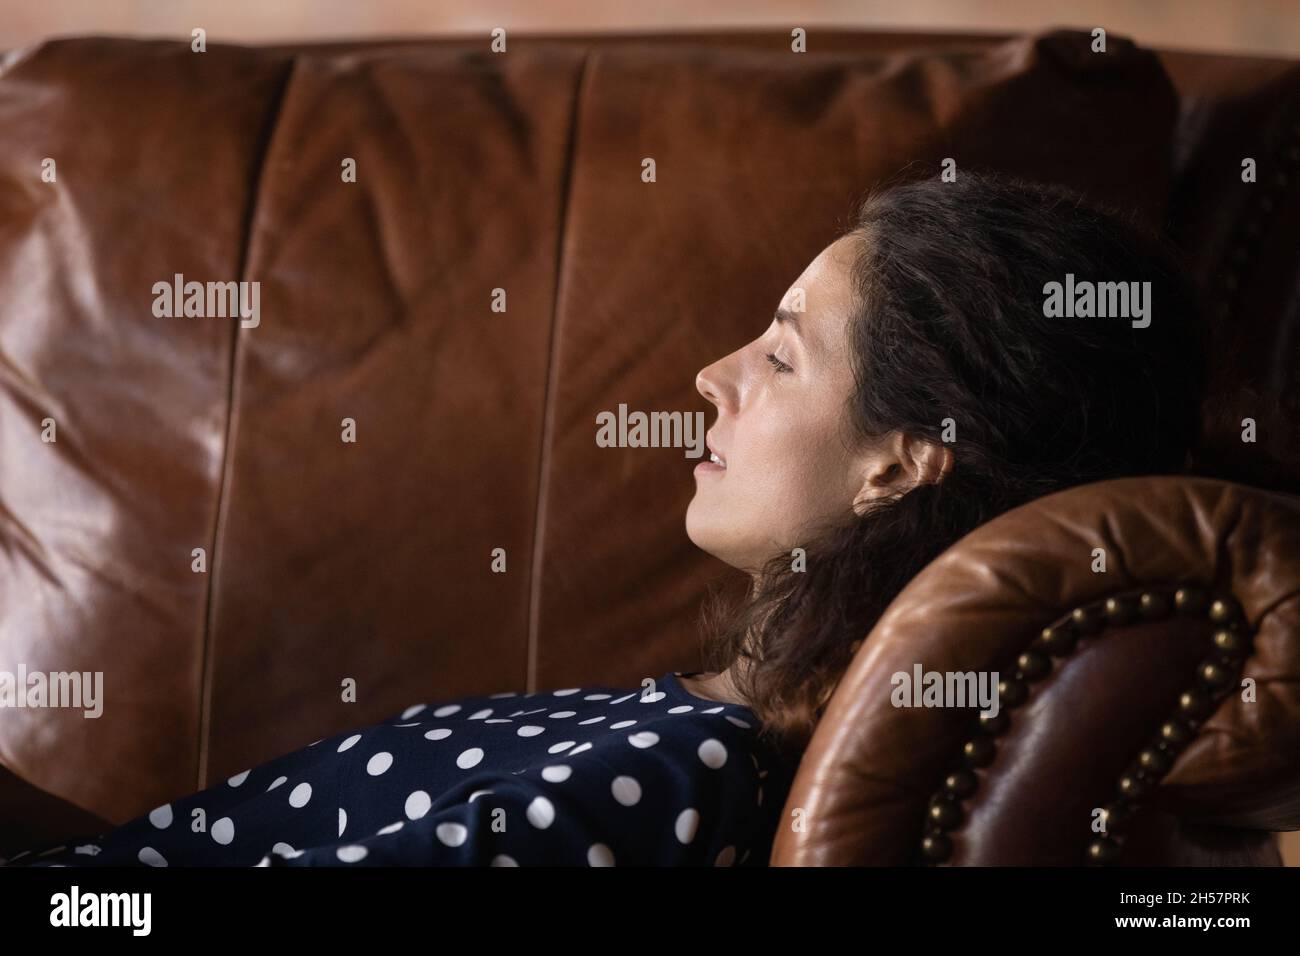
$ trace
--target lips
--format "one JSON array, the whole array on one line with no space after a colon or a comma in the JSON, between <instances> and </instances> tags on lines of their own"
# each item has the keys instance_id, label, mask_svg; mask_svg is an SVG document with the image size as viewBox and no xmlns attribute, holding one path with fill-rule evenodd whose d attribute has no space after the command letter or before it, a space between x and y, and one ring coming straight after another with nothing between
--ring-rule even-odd
<instances>
[{"instance_id":1,"label":"lips","mask_svg":"<svg viewBox=\"0 0 1300 956\"><path fill-rule=\"evenodd\" d=\"M721 467L726 469L726 460L724 456L720 454L714 444L712 439L706 435L706 446L710 452L710 460Z\"/></svg>"}]
</instances>

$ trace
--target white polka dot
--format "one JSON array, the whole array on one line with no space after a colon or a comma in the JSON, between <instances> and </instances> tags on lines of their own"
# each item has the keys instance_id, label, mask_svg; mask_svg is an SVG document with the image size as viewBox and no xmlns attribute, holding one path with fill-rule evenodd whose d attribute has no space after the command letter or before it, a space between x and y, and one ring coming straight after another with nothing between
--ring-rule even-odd
<instances>
[{"instance_id":1,"label":"white polka dot","mask_svg":"<svg viewBox=\"0 0 1300 956\"><path fill-rule=\"evenodd\" d=\"M309 746L314 746L320 743L323 739L323 738L312 742Z\"/></svg>"},{"instance_id":2,"label":"white polka dot","mask_svg":"<svg viewBox=\"0 0 1300 956\"><path fill-rule=\"evenodd\" d=\"M350 736L340 743L336 752L341 753L349 749L362 739L360 734L355 734Z\"/></svg>"},{"instance_id":3,"label":"white polka dot","mask_svg":"<svg viewBox=\"0 0 1300 956\"><path fill-rule=\"evenodd\" d=\"M228 845L233 841L235 834L235 829L233 821L230 817L223 817L212 824L210 833L214 841L222 845Z\"/></svg>"},{"instance_id":4,"label":"white polka dot","mask_svg":"<svg viewBox=\"0 0 1300 956\"><path fill-rule=\"evenodd\" d=\"M657 734L650 731L641 731L628 736L629 743L635 747L642 749L648 748L658 743L660 738Z\"/></svg>"},{"instance_id":5,"label":"white polka dot","mask_svg":"<svg viewBox=\"0 0 1300 956\"><path fill-rule=\"evenodd\" d=\"M403 728L419 726L423 726L421 722L412 722L408 723L393 724L393 726Z\"/></svg>"},{"instance_id":6,"label":"white polka dot","mask_svg":"<svg viewBox=\"0 0 1300 956\"><path fill-rule=\"evenodd\" d=\"M458 756L456 761L457 765L460 769L469 769L479 764L482 760L484 756L484 750L476 747L465 750Z\"/></svg>"},{"instance_id":7,"label":"white polka dot","mask_svg":"<svg viewBox=\"0 0 1300 956\"><path fill-rule=\"evenodd\" d=\"M555 783L565 782L571 775L572 769L566 765L554 765L545 767L541 772L542 778L548 782Z\"/></svg>"},{"instance_id":8,"label":"white polka dot","mask_svg":"<svg viewBox=\"0 0 1300 956\"><path fill-rule=\"evenodd\" d=\"M689 844L694 838L698 830L701 815L695 808L687 808L677 816L674 827L674 831L678 841L684 844Z\"/></svg>"},{"instance_id":9,"label":"white polka dot","mask_svg":"<svg viewBox=\"0 0 1300 956\"><path fill-rule=\"evenodd\" d=\"M637 696L635 692L616 699L609 702L613 705L621 703L631 699L636 696Z\"/></svg>"},{"instance_id":10,"label":"white polka dot","mask_svg":"<svg viewBox=\"0 0 1300 956\"><path fill-rule=\"evenodd\" d=\"M253 865L256 867L270 867L270 856L263 856L259 862Z\"/></svg>"},{"instance_id":11,"label":"white polka dot","mask_svg":"<svg viewBox=\"0 0 1300 956\"><path fill-rule=\"evenodd\" d=\"M463 844L468 836L468 829L461 823L445 822L438 825L435 832L440 842L449 847L457 847Z\"/></svg>"},{"instance_id":12,"label":"white polka dot","mask_svg":"<svg viewBox=\"0 0 1300 956\"><path fill-rule=\"evenodd\" d=\"M735 858L735 847L730 845L725 847L718 855L715 861L715 866L732 866Z\"/></svg>"},{"instance_id":13,"label":"white polka dot","mask_svg":"<svg viewBox=\"0 0 1300 956\"><path fill-rule=\"evenodd\" d=\"M434 741L441 740L451 735L452 731L444 728L440 728L438 729L432 730L424 734L424 738Z\"/></svg>"},{"instance_id":14,"label":"white polka dot","mask_svg":"<svg viewBox=\"0 0 1300 956\"><path fill-rule=\"evenodd\" d=\"M698 749L698 756L704 764L712 769L718 769L724 765L728 755L725 747L718 739L710 738L701 743Z\"/></svg>"},{"instance_id":15,"label":"white polka dot","mask_svg":"<svg viewBox=\"0 0 1300 956\"><path fill-rule=\"evenodd\" d=\"M490 866L497 867L517 867L518 863L511 857L505 854L501 854L494 857L490 862Z\"/></svg>"},{"instance_id":16,"label":"white polka dot","mask_svg":"<svg viewBox=\"0 0 1300 956\"><path fill-rule=\"evenodd\" d=\"M485 723L489 724L500 723L506 723L513 722L508 718L492 718L485 721Z\"/></svg>"},{"instance_id":17,"label":"white polka dot","mask_svg":"<svg viewBox=\"0 0 1300 956\"><path fill-rule=\"evenodd\" d=\"M456 713L462 709L461 705L456 704L441 706L433 712L435 716L439 718L449 716Z\"/></svg>"},{"instance_id":18,"label":"white polka dot","mask_svg":"<svg viewBox=\"0 0 1300 956\"><path fill-rule=\"evenodd\" d=\"M544 732L545 728L535 725L524 725L517 729L517 735L521 737L531 737L536 736Z\"/></svg>"},{"instance_id":19,"label":"white polka dot","mask_svg":"<svg viewBox=\"0 0 1300 956\"><path fill-rule=\"evenodd\" d=\"M588 850L587 855L588 864L593 867L609 867L615 865L614 855L611 849L607 845L600 843L592 845Z\"/></svg>"},{"instance_id":20,"label":"white polka dot","mask_svg":"<svg viewBox=\"0 0 1300 956\"><path fill-rule=\"evenodd\" d=\"M347 816L346 812L343 808L339 808L338 815L338 836L342 836L347 824Z\"/></svg>"},{"instance_id":21,"label":"white polka dot","mask_svg":"<svg viewBox=\"0 0 1300 956\"><path fill-rule=\"evenodd\" d=\"M421 789L411 793L405 801L405 812L408 819L415 820L422 818L428 813L432 802L429 794Z\"/></svg>"},{"instance_id":22,"label":"white polka dot","mask_svg":"<svg viewBox=\"0 0 1300 956\"><path fill-rule=\"evenodd\" d=\"M466 719L475 720L481 720L490 716L493 711L491 708L487 708L478 711L471 715Z\"/></svg>"},{"instance_id":23,"label":"white polka dot","mask_svg":"<svg viewBox=\"0 0 1300 956\"><path fill-rule=\"evenodd\" d=\"M385 751L381 751L373 755L367 763L366 769L368 774L372 776L379 776L388 770L393 765L393 757L391 753Z\"/></svg>"},{"instance_id":24,"label":"white polka dot","mask_svg":"<svg viewBox=\"0 0 1300 956\"><path fill-rule=\"evenodd\" d=\"M237 787L243 784L250 774L250 770L246 770L229 778L227 782L230 787Z\"/></svg>"},{"instance_id":25,"label":"white polka dot","mask_svg":"<svg viewBox=\"0 0 1300 956\"><path fill-rule=\"evenodd\" d=\"M728 714L725 718L730 722L739 727L747 729L751 728L751 724L745 721Z\"/></svg>"},{"instance_id":26,"label":"white polka dot","mask_svg":"<svg viewBox=\"0 0 1300 956\"><path fill-rule=\"evenodd\" d=\"M300 808L306 805L309 801L311 797L312 791L310 784L305 782L296 786L291 792L289 798L290 805L296 808Z\"/></svg>"},{"instance_id":27,"label":"white polka dot","mask_svg":"<svg viewBox=\"0 0 1300 956\"><path fill-rule=\"evenodd\" d=\"M694 710L693 706L689 705L679 705L669 709L668 713L673 714L686 713Z\"/></svg>"},{"instance_id":28,"label":"white polka dot","mask_svg":"<svg viewBox=\"0 0 1300 956\"><path fill-rule=\"evenodd\" d=\"M576 711L558 711L549 715L550 719L565 719L576 715Z\"/></svg>"},{"instance_id":29,"label":"white polka dot","mask_svg":"<svg viewBox=\"0 0 1300 956\"><path fill-rule=\"evenodd\" d=\"M569 749L574 746L575 741L561 741L548 748L548 753L555 754Z\"/></svg>"},{"instance_id":30,"label":"white polka dot","mask_svg":"<svg viewBox=\"0 0 1300 956\"><path fill-rule=\"evenodd\" d=\"M526 810L526 818L535 828L542 829L549 827L555 818L555 810L553 804L546 797L538 796L531 801Z\"/></svg>"},{"instance_id":31,"label":"white polka dot","mask_svg":"<svg viewBox=\"0 0 1300 956\"><path fill-rule=\"evenodd\" d=\"M358 845L351 845L338 848L336 854L339 860L346 863L354 863L365 859L368 855L368 851L366 847Z\"/></svg>"},{"instance_id":32,"label":"white polka dot","mask_svg":"<svg viewBox=\"0 0 1300 956\"><path fill-rule=\"evenodd\" d=\"M272 848L271 852L278 855L290 858L301 854L290 845L283 842L277 842Z\"/></svg>"},{"instance_id":33,"label":"white polka dot","mask_svg":"<svg viewBox=\"0 0 1300 956\"><path fill-rule=\"evenodd\" d=\"M639 783L635 778L621 774L612 781L611 790L613 797L621 804L625 806L633 806L641 800L641 788Z\"/></svg>"},{"instance_id":34,"label":"white polka dot","mask_svg":"<svg viewBox=\"0 0 1300 956\"><path fill-rule=\"evenodd\" d=\"M267 789L267 792L273 790L287 782L287 777L283 776L279 776Z\"/></svg>"},{"instance_id":35,"label":"white polka dot","mask_svg":"<svg viewBox=\"0 0 1300 956\"><path fill-rule=\"evenodd\" d=\"M610 725L610 729L620 729L634 725L638 722L634 720L626 720L617 722Z\"/></svg>"},{"instance_id":36,"label":"white polka dot","mask_svg":"<svg viewBox=\"0 0 1300 956\"><path fill-rule=\"evenodd\" d=\"M502 692L498 693L495 693L489 696L489 699L496 699L507 698L517 696L517 692Z\"/></svg>"},{"instance_id":37,"label":"white polka dot","mask_svg":"<svg viewBox=\"0 0 1300 956\"><path fill-rule=\"evenodd\" d=\"M401 712L400 719L404 720L408 720L425 709L427 705L423 704L418 704L410 706Z\"/></svg>"},{"instance_id":38,"label":"white polka dot","mask_svg":"<svg viewBox=\"0 0 1300 956\"><path fill-rule=\"evenodd\" d=\"M609 699L612 695L604 693L597 693L584 696L584 700L592 701Z\"/></svg>"},{"instance_id":39,"label":"white polka dot","mask_svg":"<svg viewBox=\"0 0 1300 956\"><path fill-rule=\"evenodd\" d=\"M709 714L715 714L723 712L725 708L720 706L702 711L702 713Z\"/></svg>"},{"instance_id":40,"label":"white polka dot","mask_svg":"<svg viewBox=\"0 0 1300 956\"><path fill-rule=\"evenodd\" d=\"M582 688L570 688L568 689L558 690L553 692L553 696L568 696L580 692Z\"/></svg>"},{"instance_id":41,"label":"white polka dot","mask_svg":"<svg viewBox=\"0 0 1300 956\"><path fill-rule=\"evenodd\" d=\"M592 745L589 741L576 747L569 751L569 757L583 752L592 749Z\"/></svg>"},{"instance_id":42,"label":"white polka dot","mask_svg":"<svg viewBox=\"0 0 1300 956\"><path fill-rule=\"evenodd\" d=\"M606 717L602 715L580 721L579 724L582 725L592 724L600 722L606 719Z\"/></svg>"},{"instance_id":43,"label":"white polka dot","mask_svg":"<svg viewBox=\"0 0 1300 956\"><path fill-rule=\"evenodd\" d=\"M399 821L386 826L377 831L377 835L388 835L396 832L402 829L404 825L404 821Z\"/></svg>"},{"instance_id":44,"label":"white polka dot","mask_svg":"<svg viewBox=\"0 0 1300 956\"><path fill-rule=\"evenodd\" d=\"M153 825L159 829L164 829L171 825L173 821L173 811L170 804L164 804L151 811L148 818Z\"/></svg>"},{"instance_id":45,"label":"white polka dot","mask_svg":"<svg viewBox=\"0 0 1300 956\"><path fill-rule=\"evenodd\" d=\"M658 691L653 693L647 694L640 698L640 703L656 703L666 698L667 694L661 691Z\"/></svg>"},{"instance_id":46,"label":"white polka dot","mask_svg":"<svg viewBox=\"0 0 1300 956\"><path fill-rule=\"evenodd\" d=\"M158 851L151 847L146 846L141 849L138 854L138 858L140 862L153 867L165 867L168 865L166 860Z\"/></svg>"}]
</instances>

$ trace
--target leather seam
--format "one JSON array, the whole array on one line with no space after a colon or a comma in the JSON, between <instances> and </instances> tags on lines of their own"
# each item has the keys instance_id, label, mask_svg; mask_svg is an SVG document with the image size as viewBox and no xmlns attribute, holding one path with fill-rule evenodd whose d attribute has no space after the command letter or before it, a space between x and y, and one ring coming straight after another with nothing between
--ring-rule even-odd
<instances>
[{"instance_id":1,"label":"leather seam","mask_svg":"<svg viewBox=\"0 0 1300 956\"><path fill-rule=\"evenodd\" d=\"M218 486L209 551L208 589L206 597L199 681L199 707L197 726L196 784L198 789L204 789L207 771L213 690L212 683L216 583L221 563L218 547L226 519L232 463L231 448L236 431L239 346L242 324L232 323L227 382L225 433L222 448L221 477ZM253 234L268 168L268 160L300 58L294 55L288 64L269 119L249 202L238 271L240 281L247 278Z\"/></svg>"},{"instance_id":2,"label":"leather seam","mask_svg":"<svg viewBox=\"0 0 1300 956\"><path fill-rule=\"evenodd\" d=\"M559 338L560 312L569 212L576 159L576 148L583 95L591 53L589 48L584 51L578 69L572 99L572 112L564 166L564 176L559 205L559 222L550 334L545 381L543 388L544 402L541 444L538 460L537 487L528 598L527 640L525 670L525 690L530 693L536 691L539 643L540 637L541 567L543 561L547 496L549 489L549 471L554 430L555 376Z\"/></svg>"}]
</instances>

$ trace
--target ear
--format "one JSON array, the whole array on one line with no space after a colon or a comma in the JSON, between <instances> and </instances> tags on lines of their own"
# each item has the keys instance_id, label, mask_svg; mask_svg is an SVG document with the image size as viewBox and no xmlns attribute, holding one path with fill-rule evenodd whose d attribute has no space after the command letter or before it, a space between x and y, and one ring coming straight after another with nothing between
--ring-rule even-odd
<instances>
[{"instance_id":1,"label":"ear","mask_svg":"<svg viewBox=\"0 0 1300 956\"><path fill-rule=\"evenodd\" d=\"M853 503L853 511L861 516L876 502L901 495L920 485L940 482L953 468L955 458L947 445L905 435L900 432L893 432L864 455L862 462L863 483Z\"/></svg>"}]
</instances>

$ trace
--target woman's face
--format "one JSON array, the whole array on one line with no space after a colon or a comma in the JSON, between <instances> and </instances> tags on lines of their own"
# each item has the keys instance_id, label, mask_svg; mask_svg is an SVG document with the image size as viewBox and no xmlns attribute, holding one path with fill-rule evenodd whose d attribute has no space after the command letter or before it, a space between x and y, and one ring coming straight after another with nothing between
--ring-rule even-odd
<instances>
[{"instance_id":1,"label":"woman's face","mask_svg":"<svg viewBox=\"0 0 1300 956\"><path fill-rule=\"evenodd\" d=\"M705 461L696 467L696 492L686 514L687 533L695 545L737 568L753 572L772 556L805 544L820 524L849 518L877 459L852 427L846 410L854 388L847 334L853 300L850 273L858 241L845 236L824 249L785 292L775 318L761 336L698 372L697 390L718 409L717 419L708 433L708 449L724 461L722 466Z\"/></svg>"}]
</instances>

